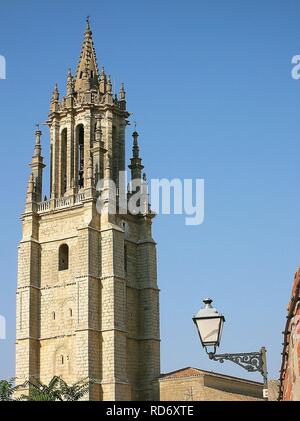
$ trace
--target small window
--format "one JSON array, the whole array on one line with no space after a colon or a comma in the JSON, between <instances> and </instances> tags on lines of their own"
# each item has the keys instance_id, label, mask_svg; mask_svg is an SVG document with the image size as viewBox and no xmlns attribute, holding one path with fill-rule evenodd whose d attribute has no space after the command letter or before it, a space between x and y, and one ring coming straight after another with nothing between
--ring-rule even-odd
<instances>
[{"instance_id":1,"label":"small window","mask_svg":"<svg viewBox=\"0 0 300 421\"><path fill-rule=\"evenodd\" d=\"M72 317L73 315L72 309L70 307L69 312L69 316Z\"/></svg>"},{"instance_id":2,"label":"small window","mask_svg":"<svg viewBox=\"0 0 300 421\"><path fill-rule=\"evenodd\" d=\"M83 74L82 70L80 73L80 77L78 78L82 79L83 75Z\"/></svg>"},{"instance_id":3,"label":"small window","mask_svg":"<svg viewBox=\"0 0 300 421\"><path fill-rule=\"evenodd\" d=\"M64 357L65 356L61 355L61 363L63 366L64 362Z\"/></svg>"},{"instance_id":4,"label":"small window","mask_svg":"<svg viewBox=\"0 0 300 421\"><path fill-rule=\"evenodd\" d=\"M91 70L91 78L94 78L94 72L95 71Z\"/></svg>"},{"instance_id":5,"label":"small window","mask_svg":"<svg viewBox=\"0 0 300 421\"><path fill-rule=\"evenodd\" d=\"M52 315L52 319L55 320L56 316L55 312L53 310Z\"/></svg>"},{"instance_id":6,"label":"small window","mask_svg":"<svg viewBox=\"0 0 300 421\"><path fill-rule=\"evenodd\" d=\"M60 246L59 251L59 271L66 270L68 269L69 265L69 249L68 245L64 244Z\"/></svg>"}]
</instances>

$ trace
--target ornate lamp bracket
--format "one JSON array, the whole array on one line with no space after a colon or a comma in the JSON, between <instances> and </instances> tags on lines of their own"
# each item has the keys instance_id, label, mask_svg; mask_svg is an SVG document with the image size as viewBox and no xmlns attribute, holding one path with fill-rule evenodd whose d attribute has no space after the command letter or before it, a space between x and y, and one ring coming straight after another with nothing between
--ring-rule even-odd
<instances>
[{"instance_id":1,"label":"ornate lamp bracket","mask_svg":"<svg viewBox=\"0 0 300 421\"><path fill-rule=\"evenodd\" d=\"M242 353L228 354L230 353L220 354L208 353L210 359L223 363L225 359L231 361L245 369L250 372L255 372L257 371L264 375L263 366L263 361L262 356L260 352L252 352L250 353Z\"/></svg>"}]
</instances>

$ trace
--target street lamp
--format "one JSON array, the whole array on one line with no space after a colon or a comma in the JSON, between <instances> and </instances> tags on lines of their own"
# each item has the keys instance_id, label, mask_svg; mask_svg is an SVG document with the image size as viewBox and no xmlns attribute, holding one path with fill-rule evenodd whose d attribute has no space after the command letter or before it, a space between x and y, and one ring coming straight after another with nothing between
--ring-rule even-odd
<instances>
[{"instance_id":1,"label":"street lamp","mask_svg":"<svg viewBox=\"0 0 300 421\"><path fill-rule=\"evenodd\" d=\"M193 320L196 325L202 346L204 347L208 355L215 354L216 350L220 343L223 325L225 319L211 304L212 300L208 298L203 301L205 306L198 311L197 315L193 317ZM213 347L214 352L209 352L208 349Z\"/></svg>"},{"instance_id":2,"label":"street lamp","mask_svg":"<svg viewBox=\"0 0 300 421\"><path fill-rule=\"evenodd\" d=\"M263 377L264 386L263 393L263 397L267 399L267 388L268 390L267 377L266 350L263 346L259 352L241 353L236 353L216 354L216 350L220 343L223 326L225 320L224 316L217 311L212 305L212 300L208 298L203 301L205 305L198 312L193 318L193 320L197 328L201 343L205 350L211 360L218 361L222 363L226 360L231 361L247 370L249 372L260 372Z\"/></svg>"}]
</instances>

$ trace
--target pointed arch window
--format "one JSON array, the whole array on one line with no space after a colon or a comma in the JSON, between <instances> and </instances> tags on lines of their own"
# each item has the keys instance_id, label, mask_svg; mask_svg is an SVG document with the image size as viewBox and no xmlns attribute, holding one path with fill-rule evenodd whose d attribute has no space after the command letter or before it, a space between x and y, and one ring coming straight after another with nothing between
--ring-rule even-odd
<instances>
[{"instance_id":1,"label":"pointed arch window","mask_svg":"<svg viewBox=\"0 0 300 421\"><path fill-rule=\"evenodd\" d=\"M69 267L69 248L67 244L62 244L59 248L59 271L67 270Z\"/></svg>"},{"instance_id":2,"label":"pointed arch window","mask_svg":"<svg viewBox=\"0 0 300 421\"><path fill-rule=\"evenodd\" d=\"M77 126L76 133L78 149L78 155L77 153L78 159L78 185L81 189L84 185L84 126L81 124Z\"/></svg>"},{"instance_id":3,"label":"pointed arch window","mask_svg":"<svg viewBox=\"0 0 300 421\"><path fill-rule=\"evenodd\" d=\"M61 137L61 195L65 195L67 188L67 130L66 128L62 130Z\"/></svg>"}]
</instances>

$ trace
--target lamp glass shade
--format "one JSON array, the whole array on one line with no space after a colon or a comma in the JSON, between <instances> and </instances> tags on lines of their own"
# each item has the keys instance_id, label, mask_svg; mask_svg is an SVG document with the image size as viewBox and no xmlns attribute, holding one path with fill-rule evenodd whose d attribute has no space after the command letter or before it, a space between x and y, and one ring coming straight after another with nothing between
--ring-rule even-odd
<instances>
[{"instance_id":1,"label":"lamp glass shade","mask_svg":"<svg viewBox=\"0 0 300 421\"><path fill-rule=\"evenodd\" d=\"M203 347L212 346L219 346L222 332L223 324L225 320L224 316L217 311L211 304L213 300L207 299L205 301L204 299L205 307L201 309L193 319L197 327L200 339Z\"/></svg>"},{"instance_id":2,"label":"lamp glass shade","mask_svg":"<svg viewBox=\"0 0 300 421\"><path fill-rule=\"evenodd\" d=\"M220 341L222 325L223 323L221 316L216 318L198 319L196 319L196 323L202 344L205 346L218 346Z\"/></svg>"}]
</instances>

